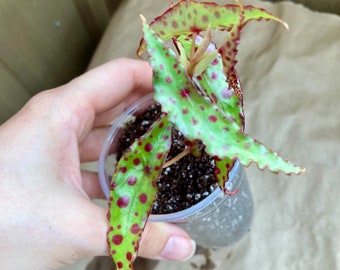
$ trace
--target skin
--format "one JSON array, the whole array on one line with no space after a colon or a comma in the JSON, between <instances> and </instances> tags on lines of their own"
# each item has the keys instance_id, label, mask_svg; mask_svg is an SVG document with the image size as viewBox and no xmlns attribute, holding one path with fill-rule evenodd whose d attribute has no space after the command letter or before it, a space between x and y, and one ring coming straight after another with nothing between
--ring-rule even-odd
<instances>
[{"instance_id":1,"label":"skin","mask_svg":"<svg viewBox=\"0 0 340 270\"><path fill-rule=\"evenodd\" d=\"M152 90L151 80L152 70L146 62L127 59L117 59L88 72L65 85L49 90L44 91L35 96L15 115L0 127L0 269L56 269L81 258L108 254L108 246L106 236L108 226L106 216L107 210L93 203L92 199L103 198L96 173L81 170L81 163L97 160L103 140L108 130L107 125L130 104ZM183 230L172 224L160 223L148 223L144 232L139 253L140 256L154 259L185 260L194 253L195 244Z\"/></svg>"}]
</instances>

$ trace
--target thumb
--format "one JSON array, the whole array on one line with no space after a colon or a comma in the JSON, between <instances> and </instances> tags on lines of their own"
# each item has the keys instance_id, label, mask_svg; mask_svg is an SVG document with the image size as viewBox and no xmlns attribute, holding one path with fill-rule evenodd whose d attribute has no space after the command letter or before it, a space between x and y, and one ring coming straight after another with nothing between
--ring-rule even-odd
<instances>
[{"instance_id":1,"label":"thumb","mask_svg":"<svg viewBox=\"0 0 340 270\"><path fill-rule=\"evenodd\" d=\"M166 223L149 222L146 226L144 231L142 235L139 252L139 256L147 258L162 260L169 260L184 261L190 258L195 252L196 245L194 241L190 239L189 235L185 231L174 224Z\"/></svg>"},{"instance_id":2,"label":"thumb","mask_svg":"<svg viewBox=\"0 0 340 270\"><path fill-rule=\"evenodd\" d=\"M174 224L158 222L148 222L145 227L142 236L139 249L138 256L152 259L163 260L167 260L184 261L190 258L195 253L196 245L195 243L185 231ZM108 225L106 217L106 210L103 208L98 206L96 210L96 215L90 215L93 222L99 226L92 226L92 229L96 228L96 232L91 232L92 237L89 238L93 240L89 246L85 256L93 256L108 255L108 246L106 236ZM98 222L105 219L106 224L103 227L103 222Z\"/></svg>"}]
</instances>

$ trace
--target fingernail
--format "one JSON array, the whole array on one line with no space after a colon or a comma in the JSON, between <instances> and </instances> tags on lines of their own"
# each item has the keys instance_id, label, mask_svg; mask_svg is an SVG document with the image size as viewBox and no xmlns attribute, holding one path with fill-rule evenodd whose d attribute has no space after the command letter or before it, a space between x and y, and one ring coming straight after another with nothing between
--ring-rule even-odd
<instances>
[{"instance_id":1,"label":"fingernail","mask_svg":"<svg viewBox=\"0 0 340 270\"><path fill-rule=\"evenodd\" d=\"M168 260L185 261L191 258L194 254L196 249L196 242L188 238L180 236L171 236L168 241L160 256L162 257L162 259Z\"/></svg>"}]
</instances>

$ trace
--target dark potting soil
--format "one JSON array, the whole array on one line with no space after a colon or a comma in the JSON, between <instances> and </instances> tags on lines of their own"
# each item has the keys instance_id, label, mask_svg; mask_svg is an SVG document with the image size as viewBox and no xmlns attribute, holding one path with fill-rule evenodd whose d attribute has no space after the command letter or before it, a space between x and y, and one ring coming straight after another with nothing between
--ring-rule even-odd
<instances>
[{"instance_id":1,"label":"dark potting soil","mask_svg":"<svg viewBox=\"0 0 340 270\"><path fill-rule=\"evenodd\" d=\"M175 212L186 209L202 200L217 188L217 182L214 173L214 159L203 151L200 157L196 157L190 153L185 156L171 165L163 169L160 177L157 183L159 190L156 200L153 207L152 214L165 214ZM161 106L157 103L150 106L148 110L142 114L136 117L134 121L128 123L119 142L119 148L117 154L117 160L121 157L124 151L132 144L134 140L145 134L155 120L159 118L161 114ZM175 128L172 129L172 145L166 161L170 160L183 151L188 143L188 140ZM203 149L203 143L199 144Z\"/></svg>"}]
</instances>

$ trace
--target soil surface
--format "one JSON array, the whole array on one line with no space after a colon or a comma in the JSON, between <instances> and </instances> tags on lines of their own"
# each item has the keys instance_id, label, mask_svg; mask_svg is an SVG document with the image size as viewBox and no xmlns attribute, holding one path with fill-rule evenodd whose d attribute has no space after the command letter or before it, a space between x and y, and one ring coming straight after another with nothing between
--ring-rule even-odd
<instances>
[{"instance_id":1,"label":"soil surface","mask_svg":"<svg viewBox=\"0 0 340 270\"><path fill-rule=\"evenodd\" d=\"M217 182L213 172L215 167L213 158L202 151L201 157L196 157L190 153L168 167L164 168L158 181L158 186L159 190L158 195L153 207L152 214L166 214L183 210L197 203L209 195L217 186ZM148 110L135 118L135 120L127 124L123 134L120 139L117 155L117 160L121 157L124 151L132 144L134 140L146 133L154 121L156 121L161 115L161 106L157 103L150 106ZM166 161L170 160L183 151L189 142L175 127L172 131L172 145ZM203 149L203 144L199 141L199 146Z\"/></svg>"}]
</instances>

